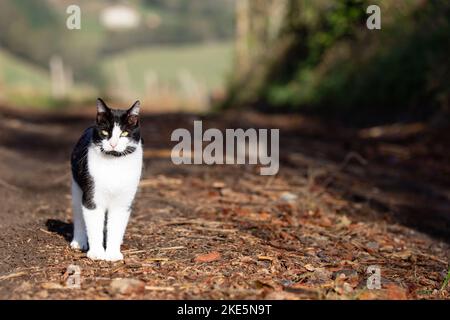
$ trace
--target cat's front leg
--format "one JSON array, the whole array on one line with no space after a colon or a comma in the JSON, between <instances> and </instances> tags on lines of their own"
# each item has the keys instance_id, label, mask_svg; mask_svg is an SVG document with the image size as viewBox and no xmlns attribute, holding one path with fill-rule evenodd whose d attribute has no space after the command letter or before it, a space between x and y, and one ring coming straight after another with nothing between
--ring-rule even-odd
<instances>
[{"instance_id":1,"label":"cat's front leg","mask_svg":"<svg viewBox=\"0 0 450 320\"><path fill-rule=\"evenodd\" d=\"M123 259L123 255L120 250L120 249L128 221L130 214L130 206L119 206L108 209L107 234L107 239L105 256L105 260L112 261L118 261Z\"/></svg>"},{"instance_id":2,"label":"cat's front leg","mask_svg":"<svg viewBox=\"0 0 450 320\"><path fill-rule=\"evenodd\" d=\"M87 234L89 247L89 251L87 253L87 257L93 260L103 260L105 257L105 251L103 245L103 236L105 217L105 209L97 206L97 208L93 209L88 209L83 206L83 215L86 227Z\"/></svg>"},{"instance_id":3,"label":"cat's front leg","mask_svg":"<svg viewBox=\"0 0 450 320\"><path fill-rule=\"evenodd\" d=\"M77 183L73 181L72 184L72 199L73 221L73 238L70 245L73 249L86 250L88 249L88 244L85 224L82 211L82 192L80 188Z\"/></svg>"}]
</instances>

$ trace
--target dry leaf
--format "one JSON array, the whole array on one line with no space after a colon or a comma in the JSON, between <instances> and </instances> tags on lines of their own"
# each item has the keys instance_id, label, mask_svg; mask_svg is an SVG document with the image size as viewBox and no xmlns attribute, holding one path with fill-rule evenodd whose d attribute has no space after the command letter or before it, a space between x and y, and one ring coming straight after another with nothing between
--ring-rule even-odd
<instances>
[{"instance_id":1,"label":"dry leaf","mask_svg":"<svg viewBox=\"0 0 450 320\"><path fill-rule=\"evenodd\" d=\"M61 284L57 283L46 282L48 283L44 283L41 285L43 289L62 289L64 288Z\"/></svg>"},{"instance_id":2,"label":"dry leaf","mask_svg":"<svg viewBox=\"0 0 450 320\"><path fill-rule=\"evenodd\" d=\"M221 257L220 253L216 251L206 254L197 256L195 259L195 262L202 263L206 262L210 262L215 261L220 259Z\"/></svg>"},{"instance_id":3,"label":"dry leaf","mask_svg":"<svg viewBox=\"0 0 450 320\"><path fill-rule=\"evenodd\" d=\"M393 257L398 258L404 260L408 260L412 255L411 251L406 250L404 251L403 251L392 254Z\"/></svg>"},{"instance_id":4,"label":"dry leaf","mask_svg":"<svg viewBox=\"0 0 450 320\"><path fill-rule=\"evenodd\" d=\"M307 271L313 272L316 268L310 264L307 264L304 266Z\"/></svg>"},{"instance_id":5,"label":"dry leaf","mask_svg":"<svg viewBox=\"0 0 450 320\"><path fill-rule=\"evenodd\" d=\"M385 298L391 300L407 300L407 293L406 289L394 284L389 284L385 285Z\"/></svg>"},{"instance_id":6,"label":"dry leaf","mask_svg":"<svg viewBox=\"0 0 450 320\"><path fill-rule=\"evenodd\" d=\"M272 261L271 262L275 259L273 257L261 255L259 257L258 255L258 260Z\"/></svg>"},{"instance_id":7,"label":"dry leaf","mask_svg":"<svg viewBox=\"0 0 450 320\"><path fill-rule=\"evenodd\" d=\"M339 219L339 223L337 224L337 228L339 229L346 228L351 224L351 220L346 216L345 215L343 216Z\"/></svg>"}]
</instances>

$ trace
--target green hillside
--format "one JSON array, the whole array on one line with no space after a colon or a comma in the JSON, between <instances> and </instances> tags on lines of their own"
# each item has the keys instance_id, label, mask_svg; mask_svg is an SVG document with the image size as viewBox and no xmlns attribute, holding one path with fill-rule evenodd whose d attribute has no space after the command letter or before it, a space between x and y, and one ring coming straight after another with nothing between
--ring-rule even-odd
<instances>
[{"instance_id":1,"label":"green hillside","mask_svg":"<svg viewBox=\"0 0 450 320\"><path fill-rule=\"evenodd\" d=\"M15 57L8 53L0 50L0 82L8 88L25 89L33 89L37 91L48 92L50 88L49 76L46 70L45 70L25 61Z\"/></svg>"},{"instance_id":2,"label":"green hillside","mask_svg":"<svg viewBox=\"0 0 450 320\"><path fill-rule=\"evenodd\" d=\"M213 44L204 44L184 46L168 46L152 48L136 49L128 52L115 55L105 59L102 68L108 86L113 85L119 76L124 76L129 78L133 90L137 92L143 92L145 85L145 77L150 73L156 74L160 82L171 85L176 84L178 77L181 72L188 71L194 78L198 82L210 89L224 86L224 80L231 67L233 48L232 43L215 43ZM117 65L126 67L128 75L120 74L117 70Z\"/></svg>"}]
</instances>

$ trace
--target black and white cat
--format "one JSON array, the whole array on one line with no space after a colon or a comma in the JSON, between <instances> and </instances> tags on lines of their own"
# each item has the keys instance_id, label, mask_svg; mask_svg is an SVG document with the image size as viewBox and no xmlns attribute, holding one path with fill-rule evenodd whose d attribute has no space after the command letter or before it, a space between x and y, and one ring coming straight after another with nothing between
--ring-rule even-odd
<instances>
[{"instance_id":1,"label":"black and white cat","mask_svg":"<svg viewBox=\"0 0 450 320\"><path fill-rule=\"evenodd\" d=\"M102 99L98 99L96 125L86 129L73 151L71 159L72 171L72 192L74 235L70 246L75 249L88 250L87 255L90 259L116 261L124 259L120 248L128 221L132 205L138 186L141 175L143 162L143 150L140 132L139 114L140 104L137 100L129 110L115 110L108 107ZM106 226L106 250L104 246L104 230Z\"/></svg>"}]
</instances>

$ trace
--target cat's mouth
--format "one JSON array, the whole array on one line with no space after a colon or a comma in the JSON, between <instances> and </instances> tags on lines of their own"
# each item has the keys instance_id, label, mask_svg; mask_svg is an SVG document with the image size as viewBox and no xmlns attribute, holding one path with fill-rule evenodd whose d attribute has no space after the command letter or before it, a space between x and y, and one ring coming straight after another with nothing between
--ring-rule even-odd
<instances>
[{"instance_id":1,"label":"cat's mouth","mask_svg":"<svg viewBox=\"0 0 450 320\"><path fill-rule=\"evenodd\" d=\"M120 157L128 155L132 153L136 150L136 147L132 146L127 146L125 150L123 151L113 151L115 150L107 151L103 149L105 148L101 147L100 148L101 152L107 155L110 155L116 157Z\"/></svg>"}]
</instances>

